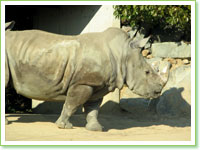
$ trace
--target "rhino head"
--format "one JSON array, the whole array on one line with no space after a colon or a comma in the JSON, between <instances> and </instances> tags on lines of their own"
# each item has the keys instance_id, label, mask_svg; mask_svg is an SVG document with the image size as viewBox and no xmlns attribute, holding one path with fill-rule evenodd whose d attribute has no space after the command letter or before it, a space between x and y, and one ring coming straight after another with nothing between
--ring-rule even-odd
<instances>
[{"instance_id":1,"label":"rhino head","mask_svg":"<svg viewBox=\"0 0 200 150\"><path fill-rule=\"evenodd\" d=\"M169 73L169 65L163 67L163 70L156 70L155 68L157 67L156 64L153 64L153 68L149 63L148 64L142 55L141 52L142 46L143 48L148 41L149 37L138 41L131 38L128 42L126 65L126 76L125 81L129 89L135 93L142 96L146 98L156 98L161 95L160 94L168 79Z\"/></svg>"}]
</instances>

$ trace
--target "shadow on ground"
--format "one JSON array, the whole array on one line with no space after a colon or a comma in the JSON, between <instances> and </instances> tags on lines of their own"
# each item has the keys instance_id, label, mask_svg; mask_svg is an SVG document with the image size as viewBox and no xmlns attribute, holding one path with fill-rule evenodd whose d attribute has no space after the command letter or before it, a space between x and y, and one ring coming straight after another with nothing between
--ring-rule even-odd
<instances>
[{"instance_id":1,"label":"shadow on ground","mask_svg":"<svg viewBox=\"0 0 200 150\"><path fill-rule=\"evenodd\" d=\"M191 126L191 122L190 113L191 107L185 100L181 95L183 88L178 89L172 88L163 93L159 101L160 102L153 103L154 107L154 109L149 110L146 102L139 101L135 99L135 101L131 107L131 109L135 105L137 109L141 111L134 110L133 112L122 111L124 110L118 108L114 110L110 110L109 112L105 113L100 113L99 117L99 121L104 128L104 132L113 129L121 130L135 127L147 127L155 125L165 125L173 127L186 127ZM55 122L59 116L59 114L11 114L7 116L9 121L9 117L15 117L18 119L12 122L26 123L41 122ZM72 116L70 120L75 127L84 127L86 123L85 114L76 114ZM117 105L113 102L109 101L106 105L110 106L111 105ZM144 108L139 107L141 104ZM182 114L190 114L188 115L180 115ZM127 106L131 104L129 102ZM126 99L129 100L131 99Z\"/></svg>"},{"instance_id":2,"label":"shadow on ground","mask_svg":"<svg viewBox=\"0 0 200 150\"><path fill-rule=\"evenodd\" d=\"M121 116L109 115L105 115L103 114L99 116L99 121L104 128L104 131L107 131L113 129L121 130L130 128L135 127L146 127L156 125L166 125L174 127L184 127L191 126L190 122L191 121L185 118L160 118L156 116L154 116L148 119L138 119L132 118L132 116L130 114L124 113L125 116L119 115ZM54 123L57 119L60 116L58 115L54 115L36 114L32 114L24 115L18 114L20 115L15 114L13 115L9 115L6 117L15 117L19 118L15 121L10 122L11 125L13 122L18 123L24 123L43 122L49 122ZM71 117L71 121L74 127L84 127L86 123L84 114L80 114L78 115L74 115Z\"/></svg>"}]
</instances>

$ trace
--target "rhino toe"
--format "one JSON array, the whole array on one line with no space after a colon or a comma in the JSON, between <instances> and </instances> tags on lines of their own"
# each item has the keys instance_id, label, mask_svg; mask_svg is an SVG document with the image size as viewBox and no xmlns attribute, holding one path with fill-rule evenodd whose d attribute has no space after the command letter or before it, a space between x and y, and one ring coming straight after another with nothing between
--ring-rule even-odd
<instances>
[{"instance_id":1,"label":"rhino toe","mask_svg":"<svg viewBox=\"0 0 200 150\"><path fill-rule=\"evenodd\" d=\"M56 126L57 124L58 128L65 129L72 129L73 127L73 125L69 122L64 123L66 122L56 122Z\"/></svg>"}]
</instances>

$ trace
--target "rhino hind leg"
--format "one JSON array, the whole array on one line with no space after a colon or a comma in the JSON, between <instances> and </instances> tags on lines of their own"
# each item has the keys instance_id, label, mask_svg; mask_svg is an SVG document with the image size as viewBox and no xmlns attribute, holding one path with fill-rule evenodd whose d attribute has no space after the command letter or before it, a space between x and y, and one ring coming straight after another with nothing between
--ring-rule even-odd
<instances>
[{"instance_id":1,"label":"rhino hind leg","mask_svg":"<svg viewBox=\"0 0 200 150\"><path fill-rule=\"evenodd\" d=\"M89 101L86 103L84 105L85 112L87 116L86 117L87 125L86 123L86 128L87 130L96 131L102 131L103 129L103 128L99 122L97 118L98 118L98 111L102 101L102 99L100 99L96 101Z\"/></svg>"},{"instance_id":2,"label":"rhino hind leg","mask_svg":"<svg viewBox=\"0 0 200 150\"><path fill-rule=\"evenodd\" d=\"M56 122L57 126L60 128L65 129L69 129L73 128L73 126L69 121L70 118L72 114L76 111L79 106L83 104L89 99L92 94L92 87L85 85L76 85L78 86L73 86L69 88L67 96L60 116Z\"/></svg>"},{"instance_id":3,"label":"rhino hind leg","mask_svg":"<svg viewBox=\"0 0 200 150\"><path fill-rule=\"evenodd\" d=\"M55 122L58 127L58 128L65 129L69 129L73 128L73 126L69 121L70 116L74 113L72 112L74 111L66 109L66 104L64 104L63 107L62 113L61 114L57 121Z\"/></svg>"}]
</instances>

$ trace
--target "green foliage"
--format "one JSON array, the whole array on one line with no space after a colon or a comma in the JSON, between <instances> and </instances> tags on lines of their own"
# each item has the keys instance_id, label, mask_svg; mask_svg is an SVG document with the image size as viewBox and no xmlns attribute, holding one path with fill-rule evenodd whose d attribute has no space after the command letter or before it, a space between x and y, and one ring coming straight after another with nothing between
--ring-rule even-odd
<instances>
[{"instance_id":1,"label":"green foliage","mask_svg":"<svg viewBox=\"0 0 200 150\"><path fill-rule=\"evenodd\" d=\"M189 5L117 5L113 7L115 8L114 14L116 17L121 19L122 25L129 25L132 27L140 27L145 26L147 25L152 27L153 28L158 25L161 29L172 28L176 28L177 30L185 32L186 34L190 34L191 30L191 6Z\"/></svg>"}]
</instances>

